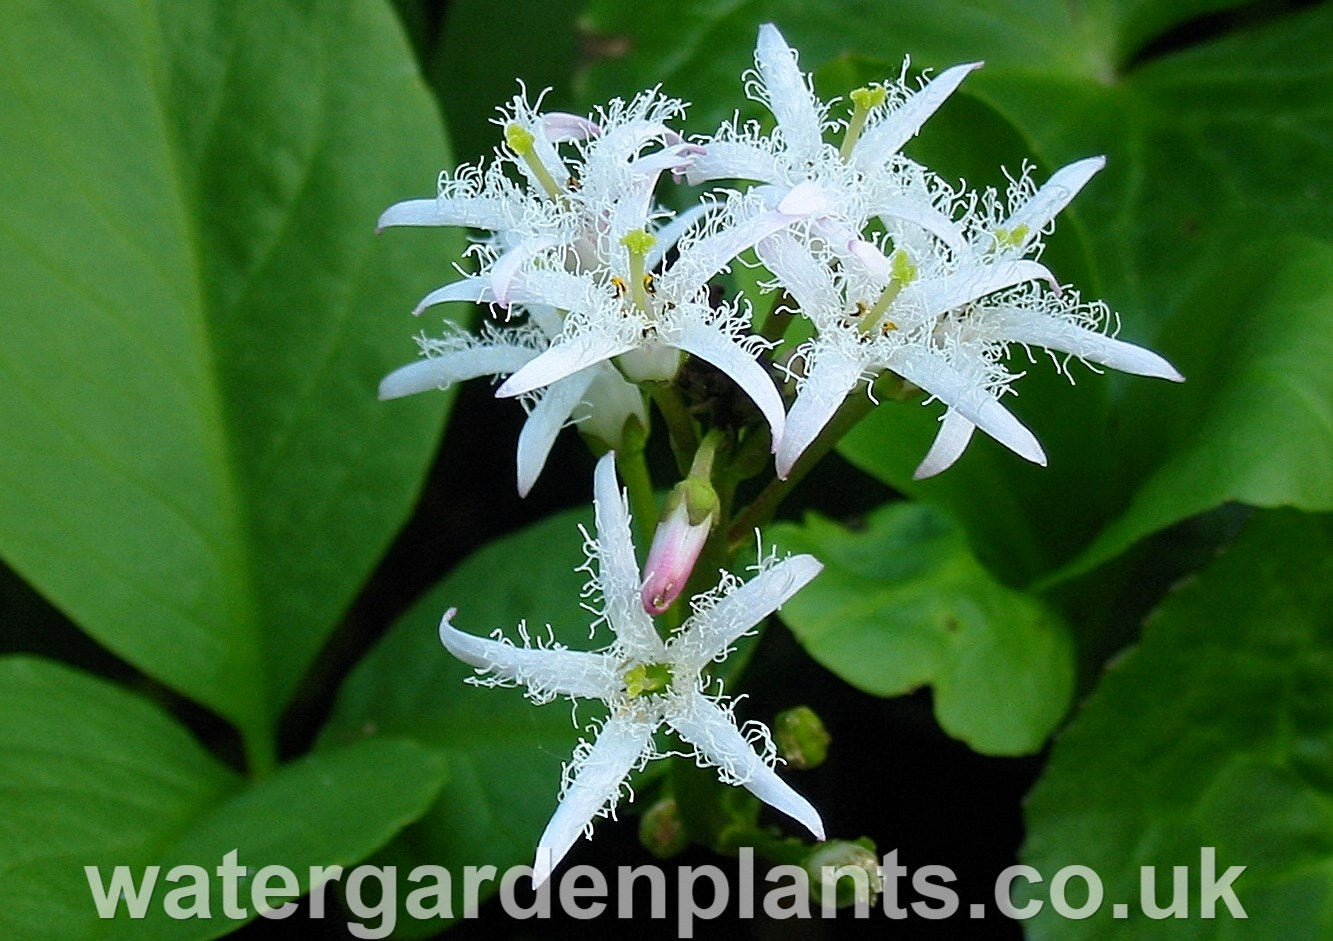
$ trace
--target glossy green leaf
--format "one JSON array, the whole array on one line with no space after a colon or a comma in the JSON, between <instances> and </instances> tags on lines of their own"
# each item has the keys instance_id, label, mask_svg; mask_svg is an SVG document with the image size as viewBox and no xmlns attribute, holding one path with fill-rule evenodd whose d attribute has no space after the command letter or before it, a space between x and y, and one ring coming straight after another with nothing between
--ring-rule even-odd
<instances>
[{"instance_id":1,"label":"glossy green leaf","mask_svg":"<svg viewBox=\"0 0 1333 941\"><path fill-rule=\"evenodd\" d=\"M1192 297L1163 337L1188 351L1179 362L1191 380L1172 397L1137 388L1124 398L1127 409L1150 417L1150 438L1140 442L1143 480L1123 514L1115 519L1062 575L1081 572L1121 552L1136 540L1179 519L1233 500L1268 507L1288 504L1315 511L1333 506L1333 329L1333 244L1291 239L1257 251L1239 252L1236 265Z\"/></svg>"},{"instance_id":2,"label":"glossy green leaf","mask_svg":"<svg viewBox=\"0 0 1333 941\"><path fill-rule=\"evenodd\" d=\"M0 418L6 458L0 464L0 551L12 566L96 638L131 663L238 723L258 756L270 747L271 727L316 651L406 515L441 426L443 397L381 405L375 391L380 374L415 355L407 310L445 275L453 243L436 232L373 237L376 215L391 201L428 191L445 156L437 118L390 11L378 1L195 3L96 0L78 7L23 0L8 9L0 51L0 220L7 246L0 259L7 313L0 320Z\"/></svg>"},{"instance_id":3,"label":"glossy green leaf","mask_svg":"<svg viewBox=\"0 0 1333 941\"><path fill-rule=\"evenodd\" d=\"M399 620L344 684L322 740L325 744L353 741L369 733L409 738L446 755L451 776L433 809L404 835L396 854L461 873L467 865L506 867L531 863L537 841L558 801L562 764L569 759L581 732L571 722L570 705L563 700L536 707L516 688L480 688L466 683L475 671L447 653L439 642L438 626L445 609L457 607L456 627L483 636L498 628L520 643L515 626L523 622L534 637L544 637L548 624L556 640L574 648L593 649L588 627L592 617L580 604L585 575L573 571L584 561L579 523L590 527L587 511L562 513L490 544L472 555ZM580 727L599 716L593 705L580 705L576 714ZM454 879L454 915L461 914L461 880ZM599 639L610 640L604 627Z\"/></svg>"},{"instance_id":4,"label":"glossy green leaf","mask_svg":"<svg viewBox=\"0 0 1333 941\"><path fill-rule=\"evenodd\" d=\"M1105 887L1105 902L1098 914L1084 921L1065 920L1049 909L1027 926L1032 938L1201 938L1284 937L1327 937L1333 930L1333 599L1333 520L1287 512L1257 513L1233 547L1165 602L1146 627L1140 645L1110 667L1100 685L1055 745L1048 770L1029 799L1023 860L1050 879L1063 865L1074 863L1094 869ZM1189 919L1152 924L1139 905L1140 866L1156 866L1157 904L1169 901L1172 866L1189 866ZM1214 847L1219 880L1230 866L1246 866L1232 887L1249 920L1235 920L1220 903L1215 920L1200 919L1202 851ZM1127 918L1115 919L1112 904L1127 903ZM1025 895L1045 899L1048 885L1037 885Z\"/></svg>"},{"instance_id":5,"label":"glossy green leaf","mask_svg":"<svg viewBox=\"0 0 1333 941\"><path fill-rule=\"evenodd\" d=\"M298 895L307 889L310 866L353 865L429 807L445 775L440 756L407 742L373 739L316 755L286 766L265 780L249 784L208 755L168 714L128 692L49 661L11 656L0 661L0 750L10 758L0 767L0 928L5 937L67 941L88 938L202 939L220 936L256 914L248 876L236 882L245 918L229 919L223 910L224 886L214 873L232 850L251 878L263 866L284 865L298 875ZM111 890L114 866L129 866L134 886L147 888L148 867L158 867L143 919L131 918L123 900L114 919L99 918L95 890ZM169 892L195 884L178 865L205 869L210 919L170 917L165 904ZM86 866L100 867L92 883ZM118 901L113 890L103 905Z\"/></svg>"},{"instance_id":6,"label":"glossy green leaf","mask_svg":"<svg viewBox=\"0 0 1333 941\"><path fill-rule=\"evenodd\" d=\"M1000 585L970 554L963 533L943 512L925 505L901 503L884 506L867 519L863 528L849 529L813 514L800 526L779 523L767 536L785 551L811 552L826 565L820 576L785 605L780 615L812 657L855 687L878 696L900 695L927 684L933 688L936 716L944 731L986 754L1022 754L1038 750L1067 710L1073 689L1073 654L1067 628L1038 598Z\"/></svg>"}]
</instances>

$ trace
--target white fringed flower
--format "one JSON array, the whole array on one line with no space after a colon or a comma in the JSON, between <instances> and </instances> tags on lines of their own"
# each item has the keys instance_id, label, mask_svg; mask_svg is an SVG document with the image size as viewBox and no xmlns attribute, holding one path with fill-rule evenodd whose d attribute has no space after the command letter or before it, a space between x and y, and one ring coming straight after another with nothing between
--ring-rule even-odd
<instances>
[{"instance_id":1,"label":"white fringed flower","mask_svg":"<svg viewBox=\"0 0 1333 941\"><path fill-rule=\"evenodd\" d=\"M949 190L937 185L930 174L898 153L980 62L953 67L917 89L902 79L852 92L853 113L846 122L829 120L829 106L815 98L809 78L799 70L796 54L772 24L761 25L755 53L756 70L748 76L747 94L768 107L777 122L771 134L763 134L757 122L724 125L686 170L691 182L725 179L751 180L776 204L799 187L818 197L804 200L810 233L831 246L847 245L873 219L910 221L957 247L957 230L947 214ZM825 141L825 132L844 131L841 147Z\"/></svg>"},{"instance_id":2,"label":"white fringed flower","mask_svg":"<svg viewBox=\"0 0 1333 941\"><path fill-rule=\"evenodd\" d=\"M784 422L783 402L766 371L755 359L768 344L750 333L749 307L738 302L710 305L707 283L745 250L767 236L799 222L815 195L810 188L798 188L775 203L761 194L705 203L675 244L675 261L660 271L665 252L661 236L650 231L651 220L639 210L626 211L620 198L612 201L601 215L605 222L595 241L573 261L561 255L544 255L512 279L511 293L566 311L562 335L543 353L510 377L496 392L500 397L528 393L600 363L614 362L625 376L635 382L671 380L677 373L683 353L695 356L727 375L755 404L769 424L774 442L781 438Z\"/></svg>"},{"instance_id":3,"label":"white fringed flower","mask_svg":"<svg viewBox=\"0 0 1333 941\"><path fill-rule=\"evenodd\" d=\"M1050 272L1036 260L1056 216L1105 162L1093 157L1064 167L1038 190L1025 175L1014 183L1005 206L989 191L957 226L959 250L943 248L933 234L904 221L890 226L883 246L894 245L887 257L879 245L858 240L818 258L785 233L768 238L764 252L786 276L783 285L815 323L819 334L798 351L798 391L777 456L778 474L784 477L858 383L888 369L947 405L937 440L916 472L918 479L938 473L956 461L978 427L1027 460L1045 465L1045 455L1033 434L999 402L1017 377L1002 366L1012 344L1037 347L1132 373L1180 381L1184 378L1164 359L1151 351L1113 338L1105 332L1112 319L1104 305L1083 305L1076 293L1061 290Z\"/></svg>"},{"instance_id":4,"label":"white fringed flower","mask_svg":"<svg viewBox=\"0 0 1333 941\"><path fill-rule=\"evenodd\" d=\"M503 119L506 143L501 162L443 179L438 199L402 202L385 212L380 225L467 225L492 230L490 240L474 249L480 269L426 295L415 311L446 301L474 301L539 317L541 330L512 341L493 333L472 344L423 345L428 359L390 375L381 390L393 396L446 385L472 375L508 375L497 395L537 397L529 421L531 446L519 458L521 492L531 486L558 429L575 412L583 412L585 430L598 422L612 430L606 442L617 447L627 409L602 414L602 399L630 403L620 376L636 381L673 378L683 353L697 356L729 376L754 401L770 425L774 442L781 436L784 412L780 396L756 358L765 343L749 334L748 308L735 303L714 309L707 302L706 283L745 249L796 219L800 193L776 206L757 198L707 202L677 216L656 206L652 193L662 172L681 173L702 150L685 142L663 122L680 115L683 105L653 90L625 103L617 100L590 119L561 114L541 115L519 95ZM482 351L505 368L493 370L474 365L464 354ZM522 173L527 186L514 183L504 171L505 162ZM677 258L666 272L658 270L672 248ZM558 147L564 143L575 152L567 161ZM603 396L581 397L583 391L599 388Z\"/></svg>"},{"instance_id":5,"label":"white fringed flower","mask_svg":"<svg viewBox=\"0 0 1333 941\"><path fill-rule=\"evenodd\" d=\"M693 613L677 633L663 642L639 601L639 578L624 497L616 481L613 453L597 464L595 476L596 540L588 547L598 569L588 589L602 596L602 617L614 629L616 640L599 652L577 652L555 646L540 648L466 634L453 627L454 610L447 612L440 626L441 641L452 654L477 668L482 684L524 686L533 701L544 702L558 696L601 699L610 711L594 742L581 744L565 771L560 803L538 844L533 881L538 887L597 816L613 812L629 773L658 755L652 738L663 725L675 732L701 764L717 767L724 781L746 787L760 799L793 818L822 840L825 834L818 812L774 773L775 754L761 725L747 735L738 727L727 703L709 692L710 682L701 674L710 663L724 659L736 641L812 579L822 568L812 556L801 555L770 563L748 583L724 573L718 588L692 601Z\"/></svg>"},{"instance_id":6,"label":"white fringed flower","mask_svg":"<svg viewBox=\"0 0 1333 941\"><path fill-rule=\"evenodd\" d=\"M608 223L612 205L634 216L640 226L671 214L654 208L652 194L663 171L683 172L699 147L684 142L665 122L683 115L684 105L653 90L642 93L627 103L618 98L589 118L563 113L542 113L520 93L495 123L503 127L505 146L496 150L496 160L484 166L461 166L452 177L442 173L436 198L410 200L393 205L380 217L379 226L452 226L488 230L491 252L483 271L428 294L416 309L451 300L487 301L510 307L509 279L542 252L560 247L576 258L588 250ZM562 156L562 144L573 150L573 157ZM674 241L665 237L663 251ZM512 181L517 174L525 185Z\"/></svg>"}]
</instances>

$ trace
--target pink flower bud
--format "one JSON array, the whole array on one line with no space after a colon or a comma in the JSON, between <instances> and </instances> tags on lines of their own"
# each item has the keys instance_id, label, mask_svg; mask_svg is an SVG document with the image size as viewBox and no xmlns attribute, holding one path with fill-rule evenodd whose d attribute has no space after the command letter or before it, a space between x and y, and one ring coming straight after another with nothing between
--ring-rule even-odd
<instances>
[{"instance_id":1,"label":"pink flower bud","mask_svg":"<svg viewBox=\"0 0 1333 941\"><path fill-rule=\"evenodd\" d=\"M690 523L690 513L686 500L679 500L657 525L645 567L645 575L640 594L644 609L651 615L660 615L670 607L685 588L709 534L714 517L713 513L706 513L698 523Z\"/></svg>"}]
</instances>

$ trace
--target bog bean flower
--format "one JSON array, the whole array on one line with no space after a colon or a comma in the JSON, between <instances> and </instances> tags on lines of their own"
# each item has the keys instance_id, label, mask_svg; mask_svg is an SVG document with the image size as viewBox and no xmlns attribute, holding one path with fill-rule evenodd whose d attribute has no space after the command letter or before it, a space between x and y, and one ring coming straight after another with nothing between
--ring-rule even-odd
<instances>
[{"instance_id":1,"label":"bog bean flower","mask_svg":"<svg viewBox=\"0 0 1333 941\"><path fill-rule=\"evenodd\" d=\"M560 804L539 841L533 880L539 886L597 815L613 812L630 773L659 755L653 739L660 728L671 729L700 764L716 767L723 781L747 788L765 802L800 822L819 840L825 837L819 813L774 772L775 752L766 729L754 723L740 730L728 702L715 692L704 671L727 656L735 642L817 575L822 566L810 555L768 560L748 583L724 573L716 588L693 598L692 613L679 630L663 640L640 602L640 578L632 544L628 511L615 476L614 453L600 459L595 472L595 513L597 537L589 546L590 593L601 595L601 616L613 629L616 639L604 650L592 652L514 644L506 639L481 638L454 628L454 610L447 612L440 626L441 641L452 654L477 668L482 685L522 685L531 699L542 704L558 696L601 700L609 712L594 741L581 743L565 772Z\"/></svg>"}]
</instances>

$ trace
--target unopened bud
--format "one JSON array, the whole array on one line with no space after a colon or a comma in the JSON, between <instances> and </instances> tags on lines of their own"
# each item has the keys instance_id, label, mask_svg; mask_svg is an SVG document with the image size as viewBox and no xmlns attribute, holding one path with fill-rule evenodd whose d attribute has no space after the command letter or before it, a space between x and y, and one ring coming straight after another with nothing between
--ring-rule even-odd
<instances>
[{"instance_id":1,"label":"unopened bud","mask_svg":"<svg viewBox=\"0 0 1333 941\"><path fill-rule=\"evenodd\" d=\"M645 575L641 590L641 604L650 615L664 614L684 590L717 516L718 498L710 483L705 479L690 476L673 489L656 529L645 566Z\"/></svg>"},{"instance_id":2,"label":"unopened bud","mask_svg":"<svg viewBox=\"0 0 1333 941\"><path fill-rule=\"evenodd\" d=\"M777 748L784 760L798 769L807 769L817 767L825 761L831 737L817 714L807 706L799 706L779 712L774 725Z\"/></svg>"},{"instance_id":3,"label":"unopened bud","mask_svg":"<svg viewBox=\"0 0 1333 941\"><path fill-rule=\"evenodd\" d=\"M688 846L689 840L675 797L664 797L651 805L640 820L639 829L639 839L641 844L658 859L666 859L679 854Z\"/></svg>"},{"instance_id":4,"label":"unopened bud","mask_svg":"<svg viewBox=\"0 0 1333 941\"><path fill-rule=\"evenodd\" d=\"M809 875L812 897L824 907L830 907L825 899L831 897L833 908L844 908L854 904L871 905L883 890L883 875L872 843L867 840L852 842L835 840L818 845L805 860L804 867Z\"/></svg>"}]
</instances>

